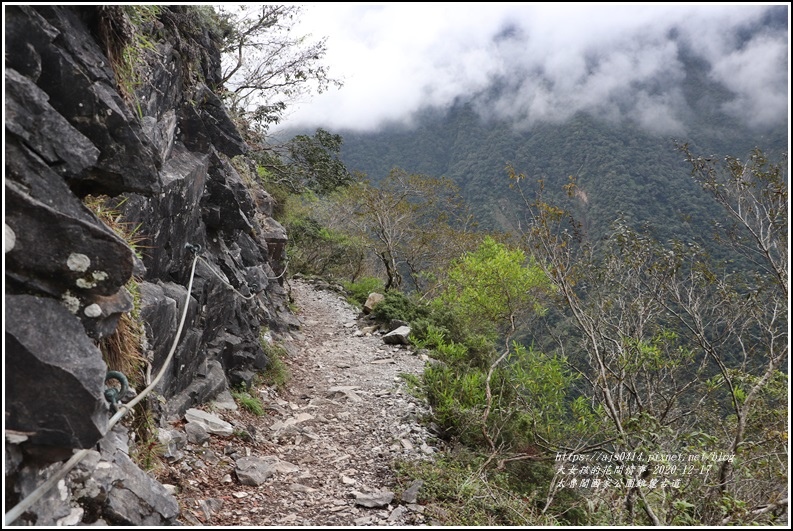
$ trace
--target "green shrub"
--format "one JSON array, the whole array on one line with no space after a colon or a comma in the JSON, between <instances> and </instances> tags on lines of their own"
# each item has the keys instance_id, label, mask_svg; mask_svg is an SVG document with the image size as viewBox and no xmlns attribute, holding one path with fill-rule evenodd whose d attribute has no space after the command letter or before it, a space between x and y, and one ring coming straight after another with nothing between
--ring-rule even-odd
<instances>
[{"instance_id":1,"label":"green shrub","mask_svg":"<svg viewBox=\"0 0 793 531\"><path fill-rule=\"evenodd\" d=\"M295 273L326 278L356 278L363 269L364 251L359 240L343 232L323 226L320 222L310 217L299 215L290 215L284 225L289 235L289 242L287 246L287 253L290 263L290 270Z\"/></svg>"},{"instance_id":2,"label":"green shrub","mask_svg":"<svg viewBox=\"0 0 793 531\"><path fill-rule=\"evenodd\" d=\"M373 277L363 277L354 282L344 282L343 286L349 295L349 298L352 303L362 306L366 301L370 293L375 292L382 293L384 289L384 284L381 279Z\"/></svg>"},{"instance_id":3,"label":"green shrub","mask_svg":"<svg viewBox=\"0 0 793 531\"><path fill-rule=\"evenodd\" d=\"M230 391L234 398L241 407L257 416L262 416L264 413L264 407L260 399L241 389L234 389Z\"/></svg>"},{"instance_id":4,"label":"green shrub","mask_svg":"<svg viewBox=\"0 0 793 531\"><path fill-rule=\"evenodd\" d=\"M557 520L548 513L542 514L548 489L532 488L515 489L515 483L519 478L507 472L481 470L486 457L459 447L454 452L444 455L432 461L397 461L395 465L398 486L404 488L417 478L423 481L419 500L425 509L424 513L440 525L461 527L480 526L522 526L541 527L559 525L566 522ZM553 475L552 465L545 463L531 463L525 467L539 469L528 477L542 477L547 485L548 472Z\"/></svg>"},{"instance_id":5,"label":"green shrub","mask_svg":"<svg viewBox=\"0 0 793 531\"><path fill-rule=\"evenodd\" d=\"M262 329L260 337L260 344L268 359L269 363L266 369L257 374L256 384L272 386L278 389L283 388L288 383L291 378L291 373L284 360L287 355L285 350L280 346L272 343L265 339L266 329Z\"/></svg>"},{"instance_id":6,"label":"green shrub","mask_svg":"<svg viewBox=\"0 0 793 531\"><path fill-rule=\"evenodd\" d=\"M372 313L376 320L387 323L395 319L411 322L424 317L428 316L428 310L424 307L418 305L408 296L400 292L391 290L385 293L385 297L383 301L376 305Z\"/></svg>"},{"instance_id":7,"label":"green shrub","mask_svg":"<svg viewBox=\"0 0 793 531\"><path fill-rule=\"evenodd\" d=\"M472 447L476 447L485 444L481 430L481 416L485 405L484 382L484 374L478 371L461 373L447 365L434 365L426 367L423 376L424 389L429 403L432 407L433 419L447 438L457 440Z\"/></svg>"}]
</instances>

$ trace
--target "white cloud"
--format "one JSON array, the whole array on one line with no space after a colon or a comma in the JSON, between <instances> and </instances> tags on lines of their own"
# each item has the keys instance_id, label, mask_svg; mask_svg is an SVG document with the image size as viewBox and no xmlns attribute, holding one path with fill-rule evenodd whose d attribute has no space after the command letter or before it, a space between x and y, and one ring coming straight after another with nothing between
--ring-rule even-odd
<instances>
[{"instance_id":1,"label":"white cloud","mask_svg":"<svg viewBox=\"0 0 793 531\"><path fill-rule=\"evenodd\" d=\"M373 129L388 121L408 122L410 115L426 106L445 107L460 98L480 97L498 79L508 88L497 98L479 99L477 109L529 126L538 121L561 121L582 110L613 119L631 119L660 133L679 132L684 126L686 105L679 87L684 75L679 53L684 44L710 64L709 75L735 95L727 110L751 125L768 124L788 116L788 31L750 34L768 8L757 5L694 6L682 5L510 4L388 4L372 6L353 4L314 4L305 12L301 27L317 36L328 36L327 65L346 84L295 107L285 123L289 126L322 126L334 129Z\"/></svg>"}]
</instances>

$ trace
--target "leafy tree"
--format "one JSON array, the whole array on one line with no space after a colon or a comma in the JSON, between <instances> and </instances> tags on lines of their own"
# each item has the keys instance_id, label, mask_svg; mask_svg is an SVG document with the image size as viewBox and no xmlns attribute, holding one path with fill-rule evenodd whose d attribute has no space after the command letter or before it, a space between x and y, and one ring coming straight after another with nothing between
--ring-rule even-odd
<instances>
[{"instance_id":1,"label":"leafy tree","mask_svg":"<svg viewBox=\"0 0 793 531\"><path fill-rule=\"evenodd\" d=\"M544 310L539 301L550 285L542 269L527 258L521 249L510 249L488 235L476 250L465 254L452 265L445 283L444 289L434 303L450 309L464 324L472 335L480 334L490 341L503 339L503 350L486 360L484 370L478 380L482 394L481 401L484 407L481 419L482 433L491 451L496 452L496 443L490 418L494 405L493 378L502 363L511 356L515 358L512 366L503 372L513 389L521 386L537 391L536 381L530 384L524 378L515 378L521 359L534 352L511 342L522 321L533 314L541 314ZM506 404L505 396L498 396L499 411L507 411L507 417L517 414L515 406ZM478 373L475 366L464 376L469 379ZM512 399L518 399L526 393L510 392ZM504 394L502 385L497 395Z\"/></svg>"},{"instance_id":2,"label":"leafy tree","mask_svg":"<svg viewBox=\"0 0 793 531\"><path fill-rule=\"evenodd\" d=\"M365 181L354 184L336 197L336 204L343 215L348 229L366 237L372 250L385 270L386 290L402 286L405 271L409 275L414 287L420 291L427 288L427 281L442 273L448 263L474 241L470 228L472 224L471 218L455 187L449 180L408 173L396 168L376 187Z\"/></svg>"},{"instance_id":3,"label":"leafy tree","mask_svg":"<svg viewBox=\"0 0 793 531\"><path fill-rule=\"evenodd\" d=\"M307 191L322 195L328 194L338 188L347 186L353 182L353 177L341 161L339 156L343 140L340 135L331 133L319 127L312 136L299 135L282 145L257 145L252 157L258 164L260 177L268 184L285 188L290 194L300 194Z\"/></svg>"},{"instance_id":4,"label":"leafy tree","mask_svg":"<svg viewBox=\"0 0 793 531\"><path fill-rule=\"evenodd\" d=\"M471 333L480 333L494 340L501 334L512 335L521 327L521 321L533 313L540 313L544 310L538 301L541 294L549 285L543 271L531 260L527 260L525 253L520 249L511 249L487 235L481 244L473 251L464 254L452 264L444 284L444 289L435 303L455 308L456 313Z\"/></svg>"},{"instance_id":5,"label":"leafy tree","mask_svg":"<svg viewBox=\"0 0 793 531\"><path fill-rule=\"evenodd\" d=\"M728 156L719 164L712 158L695 157L685 145L680 147L692 166L692 175L724 208L730 219L718 236L730 243L734 251L754 266L750 272L724 272L695 256L696 262L689 270L678 268L668 291L671 301L666 306L678 319L704 353L719 369L714 381L726 396L730 416L717 424L725 433L726 455L742 455L741 462L751 463L754 459L767 460L771 450L788 455L780 437L785 428L778 415L788 406L779 398L769 401L778 386L787 382L787 375L782 372L788 359L788 194L785 155L780 163L770 163L762 151L755 149L747 162ZM726 499L748 508L748 515L736 510L713 514L712 518L723 516L725 521L737 519L754 522L755 516L787 508L780 504L782 488L777 481L765 481L748 472L754 467L737 468L732 459L720 462L716 487L710 494L712 499L722 501ZM756 416L766 416L769 406L777 413L775 422L758 424ZM758 446L766 446L759 453Z\"/></svg>"},{"instance_id":6,"label":"leafy tree","mask_svg":"<svg viewBox=\"0 0 793 531\"><path fill-rule=\"evenodd\" d=\"M718 239L728 242L734 251L746 259L763 275L772 276L771 282L788 298L788 197L786 169L787 155L783 155L779 162L771 163L763 152L755 148L746 163L737 158L729 156L720 161L713 157L694 156L687 144L679 144L678 148L692 167L692 175L698 184L720 204L729 217L730 223L727 227L717 223Z\"/></svg>"},{"instance_id":7,"label":"leafy tree","mask_svg":"<svg viewBox=\"0 0 793 531\"><path fill-rule=\"evenodd\" d=\"M231 10L220 8L224 37L221 49L223 59L222 82L226 89L225 96L232 113L248 126L243 128L265 133L270 125L278 123L289 104L313 92L322 93L330 86L341 86L341 82L331 77L327 66L322 64L326 51L326 38L311 42L308 36L296 36L293 32L303 7L297 5L253 4L247 5L241 4Z\"/></svg>"},{"instance_id":8,"label":"leafy tree","mask_svg":"<svg viewBox=\"0 0 793 531\"><path fill-rule=\"evenodd\" d=\"M572 333L557 336L559 348L570 353L570 363L581 376L580 394L601 407L607 424L595 438L561 445L546 441L552 451L583 452L597 448L610 454L621 467L631 464L619 457L631 452L658 455L713 455L712 466L681 478L681 485L673 492L648 487L664 479L652 465L638 475L625 477L626 484L616 490L624 499L618 511L612 500L611 522L665 524L693 523L708 524L763 522L786 510L787 456L785 419L788 407L779 391L788 381L782 369L787 359L787 310L786 225L787 182L780 165L769 165L761 152L755 152L747 164L729 157L723 167L689 155L697 181L722 204L733 221L720 236L734 244L735 251L753 259L757 267L751 271L736 271L716 261L692 241L663 244L619 221L607 237L594 241L586 239L568 212L544 201L542 184L534 201L522 196L531 217L522 236L555 287L559 303L572 326ZM520 194L525 176L510 172ZM575 194L575 182L569 183L568 193Z\"/></svg>"},{"instance_id":9,"label":"leafy tree","mask_svg":"<svg viewBox=\"0 0 793 531\"><path fill-rule=\"evenodd\" d=\"M340 224L336 221L337 215L329 200L308 190L299 195L290 194L285 196L281 222L286 229L289 236L287 251L292 272L335 279L344 282L355 282L363 277L372 273L372 267L367 256L367 243L360 236L341 229Z\"/></svg>"}]
</instances>

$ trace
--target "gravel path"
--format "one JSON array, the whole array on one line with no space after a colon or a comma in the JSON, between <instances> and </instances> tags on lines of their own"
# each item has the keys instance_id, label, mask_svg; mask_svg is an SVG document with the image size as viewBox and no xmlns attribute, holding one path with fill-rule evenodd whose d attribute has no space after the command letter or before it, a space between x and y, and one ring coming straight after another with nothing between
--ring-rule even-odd
<instances>
[{"instance_id":1,"label":"gravel path","mask_svg":"<svg viewBox=\"0 0 793 531\"><path fill-rule=\"evenodd\" d=\"M415 502L418 484L397 486L391 466L395 459L432 459L437 442L418 421L426 411L425 405L408 393L401 373L420 374L425 362L407 347L385 345L380 334L366 333L365 323L358 321L358 312L335 292L319 290L305 281L292 280L291 287L301 328L281 343L291 355L285 360L293 376L284 390L258 389L268 411L259 418L241 409L229 410L219 403L209 410L235 427L235 436L213 436L201 443L196 439L185 447L185 457L172 464L163 481L177 484L183 520L186 525L305 526L397 526L425 524L423 508Z\"/></svg>"}]
</instances>

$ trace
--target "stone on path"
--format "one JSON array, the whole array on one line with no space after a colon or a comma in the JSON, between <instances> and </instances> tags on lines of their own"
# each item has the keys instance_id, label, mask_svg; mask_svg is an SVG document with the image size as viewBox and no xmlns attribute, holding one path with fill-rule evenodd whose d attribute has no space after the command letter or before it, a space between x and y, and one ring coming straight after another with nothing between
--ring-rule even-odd
<instances>
[{"instance_id":1,"label":"stone on path","mask_svg":"<svg viewBox=\"0 0 793 531\"><path fill-rule=\"evenodd\" d=\"M402 501L408 504L415 504L417 499L417 495L419 490L423 485L423 480L414 480L408 488L403 493L401 497Z\"/></svg>"},{"instance_id":2,"label":"stone on path","mask_svg":"<svg viewBox=\"0 0 793 531\"><path fill-rule=\"evenodd\" d=\"M219 393L215 399L212 403L213 406L218 409L236 411L238 407L233 397L228 389L226 389Z\"/></svg>"},{"instance_id":3,"label":"stone on path","mask_svg":"<svg viewBox=\"0 0 793 531\"><path fill-rule=\"evenodd\" d=\"M355 504L371 508L386 507L394 498L394 493L386 490L382 491L367 493L363 493L355 491L353 493L355 497Z\"/></svg>"},{"instance_id":4,"label":"stone on path","mask_svg":"<svg viewBox=\"0 0 793 531\"><path fill-rule=\"evenodd\" d=\"M387 520L390 522L395 522L402 518L404 514L408 512L408 509L404 506L398 506L392 511Z\"/></svg>"},{"instance_id":5,"label":"stone on path","mask_svg":"<svg viewBox=\"0 0 793 531\"><path fill-rule=\"evenodd\" d=\"M231 424L221 419L217 416L198 409L192 408L185 411L185 420L188 422L194 422L203 426L206 431L213 434L225 436L229 436L233 434L233 428Z\"/></svg>"},{"instance_id":6,"label":"stone on path","mask_svg":"<svg viewBox=\"0 0 793 531\"><path fill-rule=\"evenodd\" d=\"M248 485L257 486L263 483L276 472L285 473L291 473L299 471L299 467L291 463L281 460L275 456L266 456L261 458L257 457L243 457L236 460L236 473L238 478L243 485Z\"/></svg>"},{"instance_id":7,"label":"stone on path","mask_svg":"<svg viewBox=\"0 0 793 531\"><path fill-rule=\"evenodd\" d=\"M385 297L381 294L372 292L374 293L370 293L363 307L363 313L367 314L371 313L376 305L383 301Z\"/></svg>"},{"instance_id":8,"label":"stone on path","mask_svg":"<svg viewBox=\"0 0 793 531\"><path fill-rule=\"evenodd\" d=\"M332 397L339 393L344 395L353 402L361 402L364 400L353 390L357 389L357 386L333 386L328 391L327 397Z\"/></svg>"},{"instance_id":9,"label":"stone on path","mask_svg":"<svg viewBox=\"0 0 793 531\"><path fill-rule=\"evenodd\" d=\"M411 332L410 326L401 326L396 329L383 336L383 341L387 344L399 344L408 345L409 343L408 338Z\"/></svg>"},{"instance_id":10,"label":"stone on path","mask_svg":"<svg viewBox=\"0 0 793 531\"><path fill-rule=\"evenodd\" d=\"M184 427L188 442L195 444L202 444L208 440L209 440L210 436L203 424L195 422L188 422Z\"/></svg>"}]
</instances>

